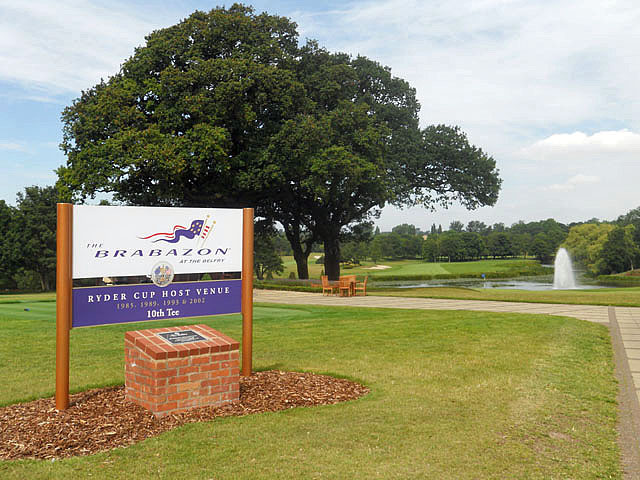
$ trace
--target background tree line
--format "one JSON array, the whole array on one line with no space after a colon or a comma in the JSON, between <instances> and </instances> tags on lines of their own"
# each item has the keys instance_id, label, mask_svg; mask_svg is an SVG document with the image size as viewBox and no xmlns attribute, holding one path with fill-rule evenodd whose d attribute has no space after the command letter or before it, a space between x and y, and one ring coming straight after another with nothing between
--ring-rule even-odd
<instances>
[{"instance_id":1,"label":"background tree line","mask_svg":"<svg viewBox=\"0 0 640 480\"><path fill-rule=\"evenodd\" d=\"M530 222L519 221L507 228L502 222L488 225L480 221L471 221L465 226L461 221L453 220L445 231L441 225L432 224L430 228L423 230L411 224L403 224L393 227L391 232L383 232L369 224L359 224L359 236L353 236L342 245L341 262L357 264L365 260L376 262L387 260L420 259L430 262L468 261L492 258L535 258L544 263L552 263L559 247L567 247L575 263L592 275L620 273L637 268L640 263L640 206L613 221L607 222L594 219L565 225L553 219ZM290 255L282 232L273 231L273 242L278 245L278 255ZM321 245L316 245L313 251L322 251Z\"/></svg>"},{"instance_id":2,"label":"background tree line","mask_svg":"<svg viewBox=\"0 0 640 480\"><path fill-rule=\"evenodd\" d=\"M566 240L563 244L571 254L574 261L581 265L592 275L605 275L626 272L636 269L640 264L640 207L628 212L612 222L602 222L596 219L572 226Z\"/></svg>"},{"instance_id":3,"label":"background tree line","mask_svg":"<svg viewBox=\"0 0 640 480\"><path fill-rule=\"evenodd\" d=\"M567 236L569 227L551 219L526 223L521 221L507 228L503 223L488 225L479 221L470 221L466 227L459 221L452 221L446 230L433 224L430 229L422 230L414 225L404 224L394 227L391 232L372 231L369 239L344 243L343 261L357 262L363 259L370 259L376 262L381 260L420 259L430 262L466 261L490 258L524 257L535 257L544 263L552 260L557 249Z\"/></svg>"},{"instance_id":4,"label":"background tree line","mask_svg":"<svg viewBox=\"0 0 640 480\"><path fill-rule=\"evenodd\" d=\"M424 230L410 224L397 225L389 232L382 232L371 223L360 223L352 229L341 250L341 262L358 263L367 259L376 262L387 260L420 259L430 262L462 261L489 258L522 257L535 257L543 262L551 262L558 248L562 245L569 250L574 261L593 275L619 273L632 270L640 265L640 206L608 222L595 219L565 225L552 219L526 223L521 221L507 227L502 223L487 225L479 221L470 221L465 227L460 221L452 221L445 231L440 224ZM3 232L0 242L0 290L47 291L55 289L56 221L56 203L60 200L54 186L32 186L17 194L15 207L0 199L0 226ZM255 242L255 273L259 278L283 272L282 257L294 253L284 231L259 227ZM310 246L313 252L323 252L323 245L317 242Z\"/></svg>"},{"instance_id":5,"label":"background tree line","mask_svg":"<svg viewBox=\"0 0 640 480\"><path fill-rule=\"evenodd\" d=\"M56 189L51 186L46 187L32 186L17 194L16 206L8 206L4 200L0 200L0 224L3 234L0 238L0 289L5 290L38 291L47 291L55 289L56 263L56 204L59 198Z\"/></svg>"}]
</instances>

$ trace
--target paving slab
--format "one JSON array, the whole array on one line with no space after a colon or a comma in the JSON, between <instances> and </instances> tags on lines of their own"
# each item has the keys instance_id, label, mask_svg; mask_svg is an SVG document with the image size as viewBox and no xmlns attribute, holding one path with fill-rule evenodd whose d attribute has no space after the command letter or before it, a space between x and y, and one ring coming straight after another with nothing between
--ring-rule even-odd
<instances>
[{"instance_id":1,"label":"paving slab","mask_svg":"<svg viewBox=\"0 0 640 480\"><path fill-rule=\"evenodd\" d=\"M297 304L309 304L331 306L373 307L382 308L460 310L465 310L489 312L543 314L562 316L567 316L597 323L608 324L608 306L590 306L576 305L486 301L439 299L399 297L368 296L346 297L329 296L317 293L265 290L255 290L254 295L254 302ZM637 331L622 332L640 335L640 322Z\"/></svg>"},{"instance_id":2,"label":"paving slab","mask_svg":"<svg viewBox=\"0 0 640 480\"><path fill-rule=\"evenodd\" d=\"M628 359L640 360L640 349L634 348L625 348L625 352Z\"/></svg>"}]
</instances>

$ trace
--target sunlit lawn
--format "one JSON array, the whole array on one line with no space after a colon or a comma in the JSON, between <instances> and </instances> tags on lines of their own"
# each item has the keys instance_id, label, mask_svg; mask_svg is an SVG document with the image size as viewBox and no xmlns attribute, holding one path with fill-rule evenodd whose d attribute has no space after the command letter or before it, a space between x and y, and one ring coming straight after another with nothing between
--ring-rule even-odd
<instances>
[{"instance_id":1,"label":"sunlit lawn","mask_svg":"<svg viewBox=\"0 0 640 480\"><path fill-rule=\"evenodd\" d=\"M260 305L255 308L254 364L257 368L323 372L358 380L370 386L372 393L357 401L335 405L225 419L182 427L140 444L92 456L50 462L30 460L0 463L0 479L66 478L182 478L223 479L332 478L357 479L382 478L476 479L621 478L616 435L616 390L608 332L605 327L568 318L509 314ZM55 305L49 301L0 305L0 368L2 404L53 394L54 384ZM179 324L164 321L160 322L75 329L71 331L71 390L123 383L123 337L125 330ZM241 327L238 315L198 319L239 340Z\"/></svg>"},{"instance_id":2,"label":"sunlit lawn","mask_svg":"<svg viewBox=\"0 0 640 480\"><path fill-rule=\"evenodd\" d=\"M511 289L487 288L429 287L427 288L388 288L369 290L368 294L372 295L433 298L503 301L516 302L553 303L626 306L640 306L640 287L618 288L609 288L586 290L557 290L535 291Z\"/></svg>"}]
</instances>

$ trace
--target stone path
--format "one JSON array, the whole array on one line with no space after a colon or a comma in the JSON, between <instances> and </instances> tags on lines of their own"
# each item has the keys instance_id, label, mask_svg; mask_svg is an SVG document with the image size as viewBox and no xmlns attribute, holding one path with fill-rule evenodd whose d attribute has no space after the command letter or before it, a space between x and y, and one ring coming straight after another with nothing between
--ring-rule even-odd
<instances>
[{"instance_id":1,"label":"stone path","mask_svg":"<svg viewBox=\"0 0 640 480\"><path fill-rule=\"evenodd\" d=\"M313 293L289 291L261 290L254 290L254 302L261 302L295 304L307 304L331 306L375 307L384 308L457 310L543 314L574 317L580 319L605 324L609 324L608 307L604 306L573 305L485 301L396 297L368 296L347 297L325 296L319 293ZM637 317L640 321L640 308L631 310L638 310ZM636 341L640 342L640 330Z\"/></svg>"},{"instance_id":2,"label":"stone path","mask_svg":"<svg viewBox=\"0 0 640 480\"><path fill-rule=\"evenodd\" d=\"M615 315L618 325L630 371L632 376L634 386L640 400L640 308L619 307L615 307Z\"/></svg>"}]
</instances>

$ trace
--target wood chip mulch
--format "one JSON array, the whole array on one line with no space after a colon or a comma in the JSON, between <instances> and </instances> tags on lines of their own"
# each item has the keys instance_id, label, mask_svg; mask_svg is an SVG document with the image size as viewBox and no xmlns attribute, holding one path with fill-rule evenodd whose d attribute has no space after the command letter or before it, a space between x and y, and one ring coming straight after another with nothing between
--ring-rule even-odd
<instances>
[{"instance_id":1,"label":"wood chip mulch","mask_svg":"<svg viewBox=\"0 0 640 480\"><path fill-rule=\"evenodd\" d=\"M359 398L369 392L368 388L350 381L317 374L274 371L264 371L240 379L240 402L219 407L209 407L196 409L183 413L157 418L141 406L125 400L123 386L96 389L72 395L70 408L64 411L56 411L54 397L0 408L0 459L36 458L41 459L51 459L90 454L136 443L187 423L206 421L225 416L237 416L270 411L278 411L296 407L332 404Z\"/></svg>"}]
</instances>

